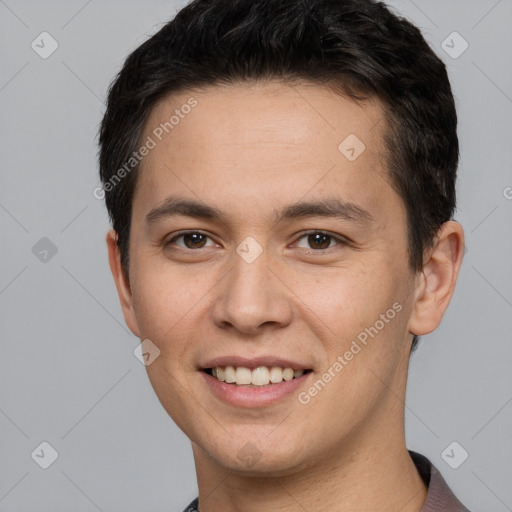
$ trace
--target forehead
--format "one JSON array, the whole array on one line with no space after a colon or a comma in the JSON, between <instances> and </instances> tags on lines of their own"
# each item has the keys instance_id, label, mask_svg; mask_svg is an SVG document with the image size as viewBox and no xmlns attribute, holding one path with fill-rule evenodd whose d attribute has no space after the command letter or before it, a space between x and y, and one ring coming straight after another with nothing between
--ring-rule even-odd
<instances>
[{"instance_id":1,"label":"forehead","mask_svg":"<svg viewBox=\"0 0 512 512\"><path fill-rule=\"evenodd\" d=\"M293 85L270 81L257 83L217 86L177 92L166 97L154 107L146 123L142 141L153 140L154 146L141 163L136 194L146 203L157 203L178 188L190 196L222 200L237 195L239 202L251 198L256 209L266 201L278 201L285 196L299 198L307 194L332 194L333 190L350 191L350 201L378 202L383 200L370 193L377 186L388 187L383 132L385 126L383 109L377 100L354 101L322 86L306 82Z\"/></svg>"},{"instance_id":2,"label":"forehead","mask_svg":"<svg viewBox=\"0 0 512 512\"><path fill-rule=\"evenodd\" d=\"M225 147L231 144L258 144L266 144L281 143L308 147L322 139L325 146L329 145L336 149L343 138L351 133L365 138L370 150L375 149L382 138L384 114L378 99L358 101L336 93L326 87L308 82L297 84L281 83L273 81L259 82L213 86L170 94L153 108L145 127L145 135L154 135L160 142L162 138L178 145L217 143ZM192 125L193 137L188 129Z\"/></svg>"}]
</instances>

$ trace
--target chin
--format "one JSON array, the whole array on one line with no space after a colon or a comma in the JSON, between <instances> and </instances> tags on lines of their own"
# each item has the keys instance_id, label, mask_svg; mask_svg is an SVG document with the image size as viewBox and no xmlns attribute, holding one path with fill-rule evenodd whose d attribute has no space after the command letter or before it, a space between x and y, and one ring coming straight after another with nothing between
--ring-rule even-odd
<instances>
[{"instance_id":1,"label":"chin","mask_svg":"<svg viewBox=\"0 0 512 512\"><path fill-rule=\"evenodd\" d=\"M312 454L305 454L304 436L295 436L283 430L283 435L272 438L274 434L270 435L271 429L266 428L264 432L260 430L256 433L254 428L250 428L238 433L231 432L228 436L224 431L217 437L210 431L207 438L197 439L194 443L200 446L203 453L210 455L215 462L226 470L249 476L282 476L292 474L311 464L312 460Z\"/></svg>"},{"instance_id":2,"label":"chin","mask_svg":"<svg viewBox=\"0 0 512 512\"><path fill-rule=\"evenodd\" d=\"M230 454L229 458L225 454L219 454L219 457L213 456L217 463L227 470L247 476L256 477L280 477L293 474L301 470L301 468L307 466L300 458L298 454L291 454L287 457L275 453L271 454L261 451L256 447L248 443L245 447L236 454Z\"/></svg>"}]
</instances>

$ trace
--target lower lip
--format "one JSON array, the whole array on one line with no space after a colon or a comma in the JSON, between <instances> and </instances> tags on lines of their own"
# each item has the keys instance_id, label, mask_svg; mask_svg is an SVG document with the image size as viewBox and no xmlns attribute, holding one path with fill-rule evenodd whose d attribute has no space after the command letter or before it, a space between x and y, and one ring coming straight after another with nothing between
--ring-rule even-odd
<instances>
[{"instance_id":1,"label":"lower lip","mask_svg":"<svg viewBox=\"0 0 512 512\"><path fill-rule=\"evenodd\" d=\"M300 377L292 379L292 380L260 387L239 386L234 384L228 384L213 377L204 371L200 371L205 379L207 384L215 395L221 400L239 407L264 407L273 404L297 391L300 386L304 384L312 372L304 374Z\"/></svg>"}]
</instances>

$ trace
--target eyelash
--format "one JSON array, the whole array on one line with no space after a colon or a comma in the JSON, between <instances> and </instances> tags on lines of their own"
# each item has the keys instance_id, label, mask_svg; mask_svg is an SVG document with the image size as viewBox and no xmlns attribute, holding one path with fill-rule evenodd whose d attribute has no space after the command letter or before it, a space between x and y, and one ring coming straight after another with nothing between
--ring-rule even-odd
<instances>
[{"instance_id":1,"label":"eyelash","mask_svg":"<svg viewBox=\"0 0 512 512\"><path fill-rule=\"evenodd\" d=\"M297 242L311 235L320 234L329 237L333 242L333 240L337 242L336 246L329 247L325 249L305 249L308 253L312 253L321 254L328 250L338 246L344 246L348 244L348 240L340 236L336 236L328 232L319 230L311 230L302 234L297 240ZM166 242L163 243L164 247L167 247L180 238L186 235L198 234L206 237L212 240L210 236L200 231L193 230L191 231L184 231L180 232ZM193 249L180 247L181 250L190 251L196 251L203 248Z\"/></svg>"}]
</instances>

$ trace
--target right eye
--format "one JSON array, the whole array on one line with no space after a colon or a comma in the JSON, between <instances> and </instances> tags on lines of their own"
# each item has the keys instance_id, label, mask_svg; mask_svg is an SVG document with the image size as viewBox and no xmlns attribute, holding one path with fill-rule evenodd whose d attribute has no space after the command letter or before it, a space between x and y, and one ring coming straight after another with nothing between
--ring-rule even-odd
<instances>
[{"instance_id":1,"label":"right eye","mask_svg":"<svg viewBox=\"0 0 512 512\"><path fill-rule=\"evenodd\" d=\"M180 249L200 249L206 247L206 243L207 239L211 240L209 236L205 234L198 231L188 231L184 232L180 232L169 240L164 243L164 246L167 247L172 244L176 244ZM183 241L182 245L175 242L180 239L184 240ZM215 244L212 240L213 246L215 246Z\"/></svg>"}]
</instances>

